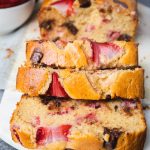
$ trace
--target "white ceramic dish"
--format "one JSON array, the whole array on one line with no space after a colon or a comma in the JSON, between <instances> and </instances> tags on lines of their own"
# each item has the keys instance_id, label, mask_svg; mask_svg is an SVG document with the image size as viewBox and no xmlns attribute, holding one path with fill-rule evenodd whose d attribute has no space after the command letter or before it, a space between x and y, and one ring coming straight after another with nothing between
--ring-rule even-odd
<instances>
[{"instance_id":1,"label":"white ceramic dish","mask_svg":"<svg viewBox=\"0 0 150 150\"><path fill-rule=\"evenodd\" d=\"M138 36L137 38L137 42L139 42L139 62L145 70L145 76L149 76L149 78L146 78L145 81L146 99L142 102L150 105L150 60L150 23L148 17L149 19L150 12L150 8L148 8L142 5L139 5L140 24ZM16 106L16 104L20 99L21 93L18 92L13 90L5 90L5 92L2 101L0 105L0 138L9 144L14 147L18 150L27 150L24 148L19 144L14 143L11 138L9 127L9 122L12 114ZM146 110L145 113L145 115L146 119L148 128L146 141L144 150L150 150L150 110ZM32 31L35 26L35 21L33 24L32 22L30 29L27 34L28 34L26 39L28 40L33 38L33 33ZM22 59L23 55L18 57L20 58L18 65L19 64L21 63L20 60L23 61ZM25 56L25 51L24 47L20 50L23 51ZM9 88L12 86L11 84ZM12 80L12 77L11 79L8 80ZM15 72L17 71L15 70L14 70ZM12 81L15 82L15 80Z\"/></svg>"},{"instance_id":2,"label":"white ceramic dish","mask_svg":"<svg viewBox=\"0 0 150 150\"><path fill-rule=\"evenodd\" d=\"M20 5L8 8L0 8L0 35L8 33L16 29L22 25L30 16L34 8L35 2L35 0L30 0Z\"/></svg>"}]
</instances>

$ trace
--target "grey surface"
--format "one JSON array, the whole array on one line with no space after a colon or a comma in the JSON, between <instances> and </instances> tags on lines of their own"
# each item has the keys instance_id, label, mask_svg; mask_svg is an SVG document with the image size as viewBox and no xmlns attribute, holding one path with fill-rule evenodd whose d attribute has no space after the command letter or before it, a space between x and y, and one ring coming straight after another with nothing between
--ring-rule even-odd
<instances>
[{"instance_id":1,"label":"grey surface","mask_svg":"<svg viewBox=\"0 0 150 150\"><path fill-rule=\"evenodd\" d=\"M1 140L0 141L0 150L16 150ZM140 2L149 7L150 7L150 0L137 0ZM0 100L1 100L4 90L0 90Z\"/></svg>"}]
</instances>

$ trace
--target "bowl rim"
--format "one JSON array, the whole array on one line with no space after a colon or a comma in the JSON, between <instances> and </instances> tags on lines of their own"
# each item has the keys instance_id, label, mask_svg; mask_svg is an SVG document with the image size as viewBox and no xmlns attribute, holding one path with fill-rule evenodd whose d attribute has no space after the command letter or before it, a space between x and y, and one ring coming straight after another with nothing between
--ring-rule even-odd
<instances>
[{"instance_id":1,"label":"bowl rim","mask_svg":"<svg viewBox=\"0 0 150 150\"><path fill-rule=\"evenodd\" d=\"M4 8L0 8L0 10L4 10L16 8L26 4L27 3L31 2L32 1L36 1L34 0L28 0L24 2L15 6L8 7Z\"/></svg>"}]
</instances>

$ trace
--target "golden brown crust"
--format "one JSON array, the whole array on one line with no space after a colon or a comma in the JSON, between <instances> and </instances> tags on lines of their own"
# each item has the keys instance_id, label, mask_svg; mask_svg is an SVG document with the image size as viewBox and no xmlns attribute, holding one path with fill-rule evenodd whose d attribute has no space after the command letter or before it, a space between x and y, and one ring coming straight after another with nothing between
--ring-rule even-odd
<instances>
[{"instance_id":1,"label":"golden brown crust","mask_svg":"<svg viewBox=\"0 0 150 150\"><path fill-rule=\"evenodd\" d=\"M115 93L117 97L124 97L124 98L128 97L130 99L134 97L137 98L143 98L144 93L143 88L144 90L144 77L143 79L144 70L142 69L138 69L140 70L136 70L136 72L125 72L120 74L117 79L113 87L112 88L112 93Z\"/></svg>"},{"instance_id":2,"label":"golden brown crust","mask_svg":"<svg viewBox=\"0 0 150 150\"><path fill-rule=\"evenodd\" d=\"M22 89L22 90L25 94L28 90L28 94L31 95L38 95L39 93L41 94L46 91L41 91L46 84L48 81L49 83L49 75L47 70L40 68L39 69L31 68L20 67L18 70L17 78L16 83L16 89Z\"/></svg>"},{"instance_id":3,"label":"golden brown crust","mask_svg":"<svg viewBox=\"0 0 150 150\"><path fill-rule=\"evenodd\" d=\"M140 68L138 68L131 70L130 69L124 70L119 70L115 69L109 70L99 70L94 72L86 71L78 71L66 69L62 70L56 70L45 68L46 69L40 68L35 68L21 67L18 72L17 79L17 89L23 92L32 96L36 96L44 94L45 95L49 87L52 80L48 80L50 79L54 71L58 74L58 79L65 91L69 96L70 98L77 99L89 99L93 100L106 99L109 94L109 98L114 98L119 97L123 98L132 99L143 98L144 96L143 87L144 89L144 70Z\"/></svg>"}]
</instances>

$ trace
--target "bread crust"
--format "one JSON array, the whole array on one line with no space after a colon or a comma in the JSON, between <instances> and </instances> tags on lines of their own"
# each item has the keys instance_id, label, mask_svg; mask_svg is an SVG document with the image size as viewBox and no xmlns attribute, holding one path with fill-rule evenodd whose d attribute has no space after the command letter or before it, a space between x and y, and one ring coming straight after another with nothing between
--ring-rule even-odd
<instances>
[{"instance_id":1,"label":"bread crust","mask_svg":"<svg viewBox=\"0 0 150 150\"><path fill-rule=\"evenodd\" d=\"M24 93L31 95L31 96L46 95L51 83L52 83L52 79L50 80L48 79L53 77L52 76L54 72L58 74L58 79L61 85L69 96L70 98L77 99L82 99L89 100L87 99L95 100L108 99L112 99L118 97L130 99L144 98L144 71L142 68L138 68L131 70L130 69L124 70L119 70L115 69L109 70L85 71L77 71L68 69L60 70L51 69L45 68L38 68L22 67L18 69L17 82L17 86L16 84L17 89ZM38 74L38 76L34 77Z\"/></svg>"}]
</instances>

